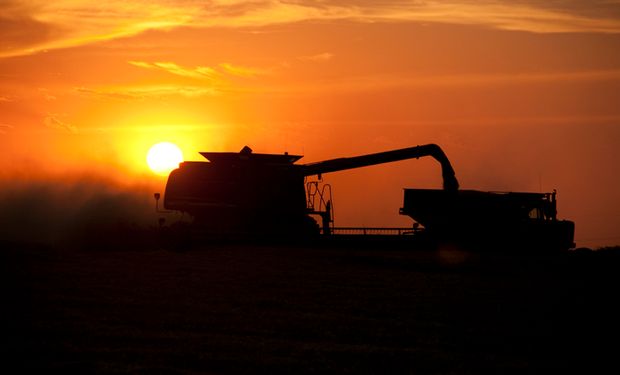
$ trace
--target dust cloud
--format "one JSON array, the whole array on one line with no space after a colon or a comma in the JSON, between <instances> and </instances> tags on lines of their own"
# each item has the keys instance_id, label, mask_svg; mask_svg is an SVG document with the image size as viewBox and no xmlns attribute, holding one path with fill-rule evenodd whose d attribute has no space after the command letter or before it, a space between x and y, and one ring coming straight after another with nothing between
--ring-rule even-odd
<instances>
[{"instance_id":1,"label":"dust cloud","mask_svg":"<svg viewBox=\"0 0 620 375\"><path fill-rule=\"evenodd\" d=\"M148 186L124 186L100 177L80 177L19 180L3 181L0 191L0 240L65 245L88 245L92 247L103 248L123 244L127 246L149 235L157 222L152 194Z\"/></svg>"}]
</instances>

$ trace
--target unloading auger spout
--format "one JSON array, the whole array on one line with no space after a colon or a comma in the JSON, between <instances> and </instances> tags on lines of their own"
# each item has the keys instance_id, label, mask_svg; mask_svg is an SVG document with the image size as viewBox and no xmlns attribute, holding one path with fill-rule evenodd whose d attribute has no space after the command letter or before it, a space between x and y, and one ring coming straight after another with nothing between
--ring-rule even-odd
<instances>
[{"instance_id":1,"label":"unloading auger spout","mask_svg":"<svg viewBox=\"0 0 620 375\"><path fill-rule=\"evenodd\" d=\"M447 156L439 146L435 144L429 144L418 146L371 154L353 157L339 158L303 165L303 173L305 176L320 175L326 173L339 171L392 162L429 156L432 157L440 163L442 169L443 185L443 189L447 191L455 191L459 189L459 184L456 178L454 170Z\"/></svg>"}]
</instances>

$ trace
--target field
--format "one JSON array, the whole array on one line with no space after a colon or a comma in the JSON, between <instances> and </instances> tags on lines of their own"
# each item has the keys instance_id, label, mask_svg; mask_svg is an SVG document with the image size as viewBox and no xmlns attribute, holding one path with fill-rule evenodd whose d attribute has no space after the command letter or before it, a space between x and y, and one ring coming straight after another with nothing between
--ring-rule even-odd
<instances>
[{"instance_id":1,"label":"field","mask_svg":"<svg viewBox=\"0 0 620 375\"><path fill-rule=\"evenodd\" d=\"M4 243L0 252L2 276L3 367L41 373L51 370L73 373L296 373L413 373L426 374L541 373L582 370L588 373L615 373L619 312L617 307L620 255L616 249L555 255L479 254L447 249L436 251L340 248L293 248L281 246L211 246L176 252L157 249L123 250L64 249L38 245Z\"/></svg>"}]
</instances>

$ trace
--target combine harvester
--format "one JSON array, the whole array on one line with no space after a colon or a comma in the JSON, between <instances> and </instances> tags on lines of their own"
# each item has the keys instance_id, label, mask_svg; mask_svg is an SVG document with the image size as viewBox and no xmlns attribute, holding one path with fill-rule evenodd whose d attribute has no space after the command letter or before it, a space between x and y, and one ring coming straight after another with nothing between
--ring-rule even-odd
<instances>
[{"instance_id":1,"label":"combine harvester","mask_svg":"<svg viewBox=\"0 0 620 375\"><path fill-rule=\"evenodd\" d=\"M435 246L445 242L468 248L485 249L529 249L566 250L573 247L574 222L557 219L556 193L487 192L471 190L460 190L454 171L446 155L438 145L429 144L413 147L347 158L340 158L307 164L294 164L303 156L284 154L257 154L246 146L239 153L217 152L200 152L208 161L202 162L190 161L181 163L179 167L170 173L165 191L164 208L190 214L193 219L190 234L212 239L229 239L292 240L316 243L346 242L350 240L363 241L380 238ZM343 228L334 227L331 185L322 183L323 174L427 156L431 156L441 164L443 189L404 189L404 202L399 214L411 217L414 221L410 228L346 228L347 234L342 234ZM309 181L310 176L317 176L318 180Z\"/></svg>"}]
</instances>

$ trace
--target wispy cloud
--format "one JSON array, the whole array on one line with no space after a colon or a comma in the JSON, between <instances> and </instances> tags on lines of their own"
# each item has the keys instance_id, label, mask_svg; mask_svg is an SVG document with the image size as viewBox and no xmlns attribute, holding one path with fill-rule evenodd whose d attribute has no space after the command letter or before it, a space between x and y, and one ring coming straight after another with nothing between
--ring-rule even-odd
<instances>
[{"instance_id":1,"label":"wispy cloud","mask_svg":"<svg viewBox=\"0 0 620 375\"><path fill-rule=\"evenodd\" d=\"M142 68L161 70L176 75L195 79L214 80L220 74L212 68L208 67L200 66L193 68L188 68L180 66L172 62L157 62L151 63L140 61L129 61L129 64Z\"/></svg>"},{"instance_id":2,"label":"wispy cloud","mask_svg":"<svg viewBox=\"0 0 620 375\"><path fill-rule=\"evenodd\" d=\"M376 15L377 20L416 21L437 22L468 25L477 25L506 30L518 30L538 33L575 32L620 33L620 17L615 17L603 12L593 12L586 16L584 10L593 10L597 4L606 3L605 0L588 2L583 2L582 7L574 7L575 1L561 1L555 2L555 7L547 7L544 2L513 1L462 1L427 1L415 2L413 6L400 7L398 11L378 11ZM620 4L615 5L620 9Z\"/></svg>"},{"instance_id":3,"label":"wispy cloud","mask_svg":"<svg viewBox=\"0 0 620 375\"><path fill-rule=\"evenodd\" d=\"M86 96L102 98L118 100L130 100L143 99L140 96L134 95L127 91L121 90L104 90L94 89L82 87L77 87L73 89L79 94Z\"/></svg>"},{"instance_id":4,"label":"wispy cloud","mask_svg":"<svg viewBox=\"0 0 620 375\"><path fill-rule=\"evenodd\" d=\"M228 63L220 63L219 66L221 70L229 74L234 76L245 77L252 77L260 75L264 75L268 73L267 71L262 69L244 66L235 65Z\"/></svg>"},{"instance_id":5,"label":"wispy cloud","mask_svg":"<svg viewBox=\"0 0 620 375\"><path fill-rule=\"evenodd\" d=\"M272 87L272 91L280 93L301 92L310 92L315 91L322 92L326 90L339 91L352 91L367 90L371 91L395 88L425 88L503 86L556 82L582 82L605 81L620 81L620 70L598 70L594 71L585 71L546 73L509 74L468 74L421 76L411 76L405 77L401 75L381 74L362 76L355 76L324 82L314 82L309 84L286 87Z\"/></svg>"},{"instance_id":6,"label":"wispy cloud","mask_svg":"<svg viewBox=\"0 0 620 375\"><path fill-rule=\"evenodd\" d=\"M40 94L44 97L44 99L48 101L52 101L57 99L57 97L51 93L49 89L43 88L39 88L38 90Z\"/></svg>"},{"instance_id":7,"label":"wispy cloud","mask_svg":"<svg viewBox=\"0 0 620 375\"><path fill-rule=\"evenodd\" d=\"M59 119L57 114L49 114L45 117L44 122L45 126L52 129L60 130L69 132L74 134L78 132L78 128L73 125L65 122Z\"/></svg>"},{"instance_id":8,"label":"wispy cloud","mask_svg":"<svg viewBox=\"0 0 620 375\"><path fill-rule=\"evenodd\" d=\"M526 73L520 74L468 74L454 75L432 76L423 78L419 77L406 79L396 76L387 81L397 85L420 86L473 86L496 85L521 84L527 84L541 82L580 82L603 81L620 80L620 70L614 70L577 71L567 72ZM379 78L380 82L384 78Z\"/></svg>"},{"instance_id":9,"label":"wispy cloud","mask_svg":"<svg viewBox=\"0 0 620 375\"><path fill-rule=\"evenodd\" d=\"M160 97L173 96L196 97L217 95L218 91L215 89L210 87L192 86L170 85L155 85L151 86L147 86L125 89L125 93L139 97Z\"/></svg>"},{"instance_id":10,"label":"wispy cloud","mask_svg":"<svg viewBox=\"0 0 620 375\"><path fill-rule=\"evenodd\" d=\"M192 10L199 7L191 1L184 2L178 6L168 1L145 1L127 2L120 0L110 0L103 2L97 2L90 0L59 0L55 1L33 0L26 2L18 0L3 1L0 19L0 28L4 31L0 40L0 56L11 56L28 54L51 49L72 47L136 34L149 29L164 29L188 24L192 17Z\"/></svg>"},{"instance_id":11,"label":"wispy cloud","mask_svg":"<svg viewBox=\"0 0 620 375\"><path fill-rule=\"evenodd\" d=\"M128 63L136 67L160 71L175 75L193 79L201 82L196 85L154 85L134 87L127 87L115 88L111 90L96 90L81 88L77 88L78 92L103 97L126 100L140 100L148 98L159 98L177 96L192 98L204 96L213 96L219 94L223 89L230 85L222 78L222 72L211 67L203 66L199 66L192 68L184 67L172 62L158 62L130 61Z\"/></svg>"},{"instance_id":12,"label":"wispy cloud","mask_svg":"<svg viewBox=\"0 0 620 375\"><path fill-rule=\"evenodd\" d=\"M156 125L151 124L142 126L136 125L108 125L104 127L80 127L80 133L91 133L114 132L143 133L150 133L161 134L161 132L182 131L210 131L227 128L226 126L214 124L185 124L163 125Z\"/></svg>"},{"instance_id":13,"label":"wispy cloud","mask_svg":"<svg viewBox=\"0 0 620 375\"><path fill-rule=\"evenodd\" d=\"M617 1L595 0L584 2L565 0L551 2L490 0L482 2L472 0L373 2L365 0L345 0L337 2L329 2L309 0L290 1L280 0L213 0L206 2L195 0L140 0L129 2L122 0L112 0L95 2L90 0L31 0L26 7L22 1L10 0L3 3L3 13L0 17L0 26L3 32L0 42L0 56L19 55L49 49L75 46L132 35L151 29L168 29L181 26L202 27L253 27L313 20L348 20L354 22L435 22L483 26L500 29L519 30L541 33L556 32L577 32L620 33L620 5Z\"/></svg>"},{"instance_id":14,"label":"wispy cloud","mask_svg":"<svg viewBox=\"0 0 620 375\"><path fill-rule=\"evenodd\" d=\"M226 75L249 78L261 75L268 74L269 71L264 69L246 66L236 65L229 63L220 63L215 67L199 66L192 68L184 67L172 62L155 62L151 63L142 61L129 61L128 63L134 66L147 69L151 69L163 71L175 75L201 80L207 80L214 84L223 84L222 77Z\"/></svg>"},{"instance_id":15,"label":"wispy cloud","mask_svg":"<svg viewBox=\"0 0 620 375\"><path fill-rule=\"evenodd\" d=\"M11 125L5 124L0 124L0 134L6 134L9 130L15 128Z\"/></svg>"},{"instance_id":16,"label":"wispy cloud","mask_svg":"<svg viewBox=\"0 0 620 375\"><path fill-rule=\"evenodd\" d=\"M213 96L219 93L215 88L198 86L168 85L148 85L150 86L128 87L121 87L98 89L94 89L82 87L78 87L74 89L79 94L109 99L130 101L137 100L142 100L152 98L162 98L180 96L191 98L206 96Z\"/></svg>"},{"instance_id":17,"label":"wispy cloud","mask_svg":"<svg viewBox=\"0 0 620 375\"><path fill-rule=\"evenodd\" d=\"M328 61L332 59L334 55L333 54L328 52L323 52L325 53L314 54L316 55L302 56L297 59L304 61L324 62Z\"/></svg>"}]
</instances>

